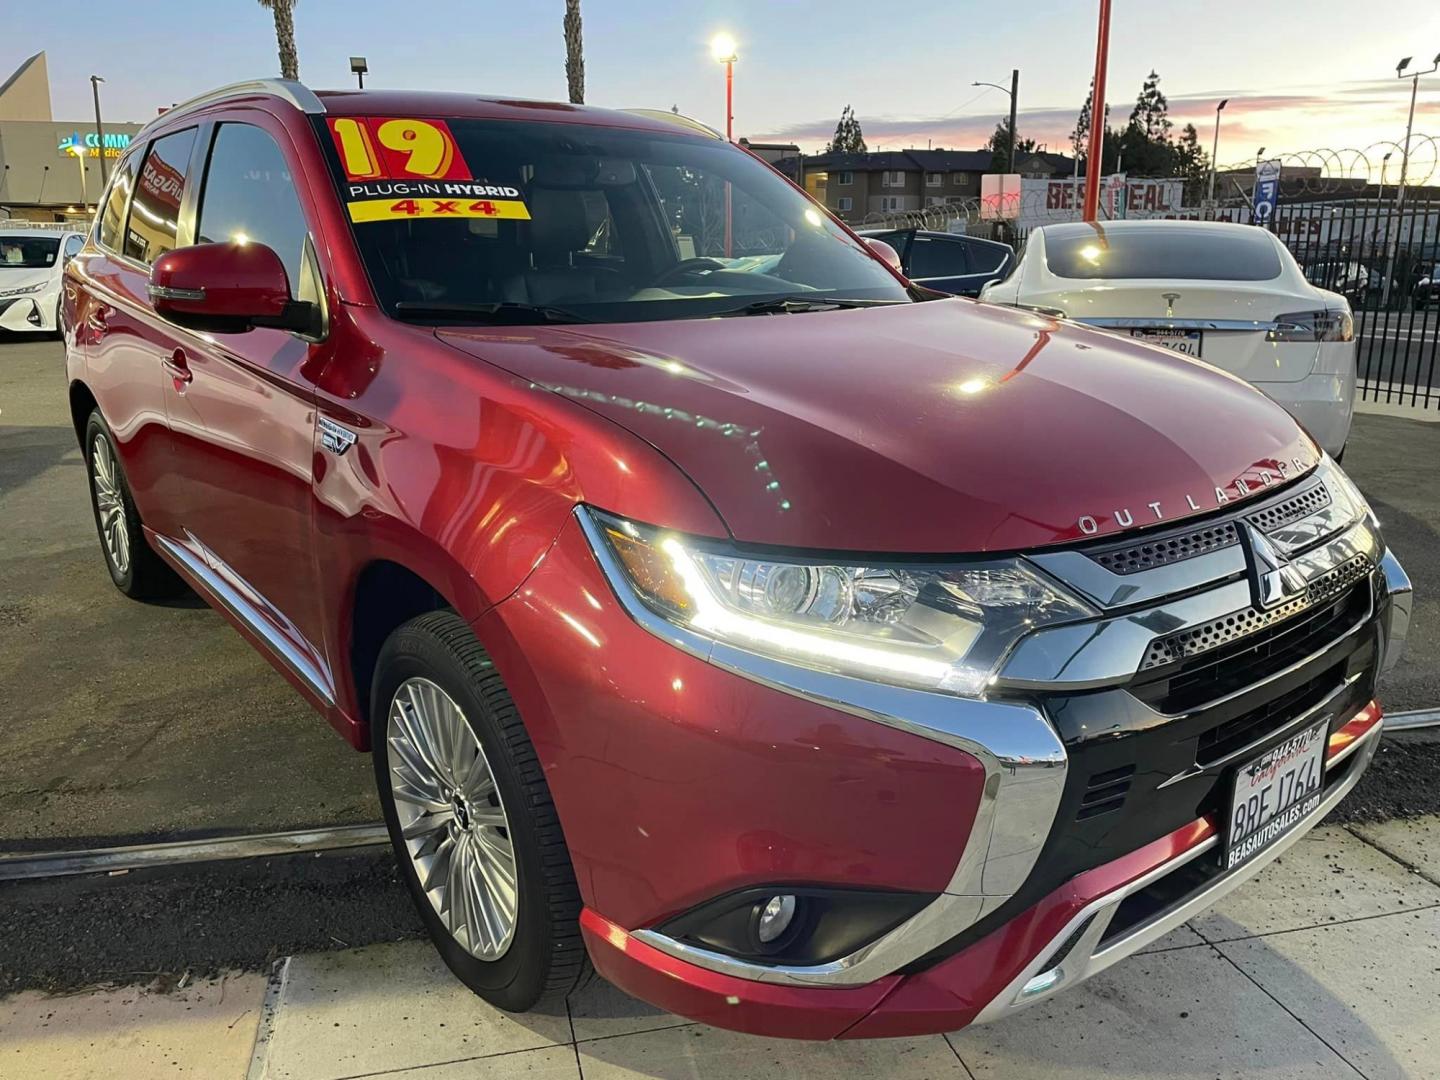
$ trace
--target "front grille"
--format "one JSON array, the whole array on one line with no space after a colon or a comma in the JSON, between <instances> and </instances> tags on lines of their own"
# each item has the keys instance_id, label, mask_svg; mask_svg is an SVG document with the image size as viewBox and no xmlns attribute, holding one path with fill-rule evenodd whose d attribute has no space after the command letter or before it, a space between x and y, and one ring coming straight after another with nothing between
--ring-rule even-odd
<instances>
[{"instance_id":1,"label":"front grille","mask_svg":"<svg viewBox=\"0 0 1440 1080\"><path fill-rule=\"evenodd\" d=\"M1285 694L1201 734L1197 742L1196 764L1203 768L1216 764L1286 726L1298 717L1319 705L1339 687L1344 677L1345 665L1342 661Z\"/></svg>"},{"instance_id":2,"label":"front grille","mask_svg":"<svg viewBox=\"0 0 1440 1080\"><path fill-rule=\"evenodd\" d=\"M1090 552L1090 559L1117 575L1129 575L1191 558L1239 543L1238 531L1234 522L1226 522L1171 536Z\"/></svg>"},{"instance_id":3,"label":"front grille","mask_svg":"<svg viewBox=\"0 0 1440 1080\"><path fill-rule=\"evenodd\" d=\"M1304 518L1329 505L1332 500L1329 492L1323 482L1318 482L1312 486L1281 502L1272 505L1247 516L1248 521L1263 532L1269 533Z\"/></svg>"},{"instance_id":4,"label":"front grille","mask_svg":"<svg viewBox=\"0 0 1440 1080\"><path fill-rule=\"evenodd\" d=\"M1123 805L1130 788L1135 769L1134 764L1098 773L1090 777L1076 815L1076 820L1082 820L1120 809Z\"/></svg>"},{"instance_id":5,"label":"front grille","mask_svg":"<svg viewBox=\"0 0 1440 1080\"><path fill-rule=\"evenodd\" d=\"M1131 693L1158 711L1169 714L1183 713L1248 687L1312 655L1348 633L1369 612L1371 596L1368 579L1357 584L1349 581L1349 590L1286 621L1269 621L1248 636L1231 638L1219 646L1186 656L1168 665L1153 665L1131 685Z\"/></svg>"}]
</instances>

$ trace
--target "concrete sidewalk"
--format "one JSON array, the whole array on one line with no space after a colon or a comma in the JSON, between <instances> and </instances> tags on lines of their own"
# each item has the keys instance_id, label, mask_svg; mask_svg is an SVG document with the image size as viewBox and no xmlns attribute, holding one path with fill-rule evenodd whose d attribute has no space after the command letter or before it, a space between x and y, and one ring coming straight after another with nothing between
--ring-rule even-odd
<instances>
[{"instance_id":1,"label":"concrete sidewalk","mask_svg":"<svg viewBox=\"0 0 1440 1080\"><path fill-rule=\"evenodd\" d=\"M812 1044L760 1039L706 1027L654 1010L599 982L554 1013L510 1016L485 1006L451 978L427 944L414 942L287 958L269 979L248 973L173 990L109 990L58 998L28 992L0 1001L0 1076L69 1078L190 1075L238 1080L336 1080L359 1077L468 1078L661 1078L928 1077L1251 1077L1440 1077L1440 1021L1435 978L1440 956L1440 817L1316 831L1219 907L1089 983L1002 1023L949 1035L891 1041Z\"/></svg>"}]
</instances>

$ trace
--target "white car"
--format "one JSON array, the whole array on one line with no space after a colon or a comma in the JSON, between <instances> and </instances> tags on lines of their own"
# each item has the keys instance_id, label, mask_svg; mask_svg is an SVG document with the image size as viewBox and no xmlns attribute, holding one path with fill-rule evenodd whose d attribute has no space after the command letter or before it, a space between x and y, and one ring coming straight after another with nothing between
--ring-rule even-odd
<instances>
[{"instance_id":1,"label":"white car","mask_svg":"<svg viewBox=\"0 0 1440 1080\"><path fill-rule=\"evenodd\" d=\"M1009 276L984 288L981 301L1025 307L1099 327L1202 360L1248 381L1285 407L1333 457L1341 456L1351 426L1356 384L1356 351L1351 310L1345 297L1310 284L1287 249L1270 232L1248 225L1162 220L1132 220L1099 224L1069 223L1036 227L1029 234L1022 254Z\"/></svg>"},{"instance_id":2,"label":"white car","mask_svg":"<svg viewBox=\"0 0 1440 1080\"><path fill-rule=\"evenodd\" d=\"M28 223L0 221L0 331L58 333L64 265L84 246L84 234L66 227L37 228Z\"/></svg>"}]
</instances>

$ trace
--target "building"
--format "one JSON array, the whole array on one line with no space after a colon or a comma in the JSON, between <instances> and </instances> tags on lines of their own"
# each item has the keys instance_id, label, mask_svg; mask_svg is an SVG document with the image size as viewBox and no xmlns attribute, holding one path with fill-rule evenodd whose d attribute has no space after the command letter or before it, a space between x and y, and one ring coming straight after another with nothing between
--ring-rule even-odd
<instances>
[{"instance_id":1,"label":"building","mask_svg":"<svg viewBox=\"0 0 1440 1080\"><path fill-rule=\"evenodd\" d=\"M103 156L107 166L116 160L143 125L132 123L105 123L103 140L96 131L93 117L83 121L58 121L53 118L45 54L41 52L26 59L0 86L0 218L18 218L44 222L89 221L102 189L101 160Z\"/></svg>"},{"instance_id":2,"label":"building","mask_svg":"<svg viewBox=\"0 0 1440 1080\"><path fill-rule=\"evenodd\" d=\"M992 153L988 150L907 149L861 153L835 153L789 157L775 161L776 167L795 179L802 170L805 189L843 219L854 224L885 215L980 198L982 176L992 171ZM1072 173L1073 161L1063 155L1040 152L1021 156L1018 164L1023 175L1042 179Z\"/></svg>"}]
</instances>

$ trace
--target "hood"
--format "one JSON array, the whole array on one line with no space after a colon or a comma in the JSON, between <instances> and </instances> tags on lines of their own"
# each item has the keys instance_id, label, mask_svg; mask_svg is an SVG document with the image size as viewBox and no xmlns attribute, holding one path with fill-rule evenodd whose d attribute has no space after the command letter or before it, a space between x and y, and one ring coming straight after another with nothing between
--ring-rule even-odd
<instances>
[{"instance_id":1,"label":"hood","mask_svg":"<svg viewBox=\"0 0 1440 1080\"><path fill-rule=\"evenodd\" d=\"M0 263L0 294L35 285L44 285L51 278L51 269L6 266Z\"/></svg>"},{"instance_id":2,"label":"hood","mask_svg":"<svg viewBox=\"0 0 1440 1080\"><path fill-rule=\"evenodd\" d=\"M659 449L701 487L737 541L838 551L941 554L1033 548L1172 521L1244 499L1316 465L1319 451L1285 411L1248 385L1205 365L1104 334L1012 309L951 300L894 307L599 326L441 330L440 339L604 415Z\"/></svg>"}]
</instances>

